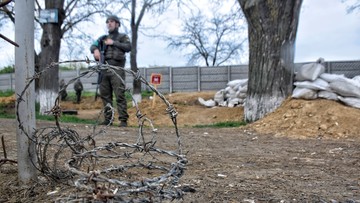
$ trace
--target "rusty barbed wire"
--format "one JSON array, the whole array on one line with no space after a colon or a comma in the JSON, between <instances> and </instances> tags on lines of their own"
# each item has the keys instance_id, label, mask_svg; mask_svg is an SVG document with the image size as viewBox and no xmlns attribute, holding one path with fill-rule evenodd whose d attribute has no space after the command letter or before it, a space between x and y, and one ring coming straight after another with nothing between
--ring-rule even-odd
<instances>
[{"instance_id":1,"label":"rusty barbed wire","mask_svg":"<svg viewBox=\"0 0 360 203\"><path fill-rule=\"evenodd\" d=\"M18 162L14 160L12 160L7 158L7 154L4 138L4 136L1 136L1 145L3 149L4 158L0 158L0 166L1 166L6 163L12 163L16 164Z\"/></svg>"},{"instance_id":2,"label":"rusty barbed wire","mask_svg":"<svg viewBox=\"0 0 360 203\"><path fill-rule=\"evenodd\" d=\"M186 168L187 161L186 156L182 154L182 146L176 118L178 114L173 105L138 72L118 67L87 60L75 60L52 63L41 72L35 73L33 77L28 78L24 90L18 95L16 109L17 119L20 129L36 146L37 163L33 163L42 174L50 180L68 184L73 182L74 186L84 193L74 194L64 197L59 197L56 202L100 201L105 202L158 202L165 199L179 199L185 194L177 185ZM60 118L62 113L60 96L60 92L81 77L88 77L101 71L109 71L115 74L124 83L124 79L117 74L117 70L123 70L133 75L133 77L149 87L167 106L166 110L169 115L175 129L176 151L160 149L156 146L157 140L157 131L151 119L142 113L136 101L133 98L133 103L136 109L136 116L138 120L138 135L135 143L131 144L120 142L113 142L100 146L96 146L96 137L107 133L106 130L109 126L98 129L100 118L103 112L109 108L112 113L112 119L114 119L114 108L109 104L100 111L90 134L84 136L69 127L62 127ZM19 115L19 107L23 101L23 96L32 82L53 67L66 63L80 63L82 62L89 64L88 69L67 82L59 92L52 109L47 112L55 117L55 125L36 129L31 136L25 130ZM145 134L145 129L150 129L150 140Z\"/></svg>"}]
</instances>

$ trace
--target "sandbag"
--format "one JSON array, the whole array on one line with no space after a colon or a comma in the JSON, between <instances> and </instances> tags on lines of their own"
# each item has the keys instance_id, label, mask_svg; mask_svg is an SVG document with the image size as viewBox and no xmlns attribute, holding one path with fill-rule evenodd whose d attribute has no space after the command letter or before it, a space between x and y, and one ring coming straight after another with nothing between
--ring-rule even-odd
<instances>
[{"instance_id":1,"label":"sandbag","mask_svg":"<svg viewBox=\"0 0 360 203\"><path fill-rule=\"evenodd\" d=\"M359 108L360 110L360 98L348 97L344 97L338 96L338 99L345 104L352 107Z\"/></svg>"},{"instance_id":2,"label":"sandbag","mask_svg":"<svg viewBox=\"0 0 360 203\"><path fill-rule=\"evenodd\" d=\"M336 81L339 81L342 80L347 78L342 74L341 75L339 74L338 74L323 73L318 77L320 78L328 82L328 83Z\"/></svg>"},{"instance_id":3,"label":"sandbag","mask_svg":"<svg viewBox=\"0 0 360 203\"><path fill-rule=\"evenodd\" d=\"M248 85L247 84L243 86L242 87L240 90L241 93L247 93Z\"/></svg>"},{"instance_id":4,"label":"sandbag","mask_svg":"<svg viewBox=\"0 0 360 203\"><path fill-rule=\"evenodd\" d=\"M235 98L242 98L242 99L246 98L247 94L242 92L240 90L238 91L237 91L235 96L237 97Z\"/></svg>"},{"instance_id":5,"label":"sandbag","mask_svg":"<svg viewBox=\"0 0 360 203\"><path fill-rule=\"evenodd\" d=\"M360 84L355 81L351 79L342 79L337 81L331 82L329 83L330 87L333 91L334 92L342 96L347 97L355 97L360 98Z\"/></svg>"},{"instance_id":6,"label":"sandbag","mask_svg":"<svg viewBox=\"0 0 360 203\"><path fill-rule=\"evenodd\" d=\"M228 87L226 88L225 89L226 93L225 94L225 98L223 99L232 98L236 98L236 90L235 92L232 88Z\"/></svg>"},{"instance_id":7,"label":"sandbag","mask_svg":"<svg viewBox=\"0 0 360 203\"><path fill-rule=\"evenodd\" d=\"M244 86L246 83L247 85L248 79L236 79L238 80L233 80L228 82L227 85L228 86L234 89L235 89L235 86L240 85L240 86Z\"/></svg>"},{"instance_id":8,"label":"sandbag","mask_svg":"<svg viewBox=\"0 0 360 203\"><path fill-rule=\"evenodd\" d=\"M232 98L234 99L229 99L228 103L228 107L230 107L231 108L236 106L242 103L243 102L242 99L238 98Z\"/></svg>"},{"instance_id":9,"label":"sandbag","mask_svg":"<svg viewBox=\"0 0 360 203\"><path fill-rule=\"evenodd\" d=\"M356 76L351 79L357 82L360 83L360 75Z\"/></svg>"},{"instance_id":10,"label":"sandbag","mask_svg":"<svg viewBox=\"0 0 360 203\"><path fill-rule=\"evenodd\" d=\"M214 101L219 104L224 102L225 98L225 90L223 89L215 93L214 97Z\"/></svg>"},{"instance_id":11,"label":"sandbag","mask_svg":"<svg viewBox=\"0 0 360 203\"><path fill-rule=\"evenodd\" d=\"M339 95L333 92L329 91L318 91L318 98L321 98L331 100L337 101L338 99L338 97Z\"/></svg>"},{"instance_id":12,"label":"sandbag","mask_svg":"<svg viewBox=\"0 0 360 203\"><path fill-rule=\"evenodd\" d=\"M198 98L199 103L207 107L214 107L216 104L214 100L210 99L211 100L206 100L206 102L203 98L199 97Z\"/></svg>"},{"instance_id":13,"label":"sandbag","mask_svg":"<svg viewBox=\"0 0 360 203\"><path fill-rule=\"evenodd\" d=\"M309 63L311 64L306 64L302 66L296 74L295 79L297 81L304 81L308 80L313 81L317 78L323 73L325 72L325 68L322 64L318 63Z\"/></svg>"},{"instance_id":14,"label":"sandbag","mask_svg":"<svg viewBox=\"0 0 360 203\"><path fill-rule=\"evenodd\" d=\"M312 90L312 89L296 87L293 91L292 98L303 99L309 99L307 100L316 99L317 97L317 91Z\"/></svg>"},{"instance_id":15,"label":"sandbag","mask_svg":"<svg viewBox=\"0 0 360 203\"><path fill-rule=\"evenodd\" d=\"M294 85L301 88L306 88L318 91L321 90L325 90L330 91L330 87L328 82L320 78L318 78L313 81L300 81L294 82Z\"/></svg>"}]
</instances>

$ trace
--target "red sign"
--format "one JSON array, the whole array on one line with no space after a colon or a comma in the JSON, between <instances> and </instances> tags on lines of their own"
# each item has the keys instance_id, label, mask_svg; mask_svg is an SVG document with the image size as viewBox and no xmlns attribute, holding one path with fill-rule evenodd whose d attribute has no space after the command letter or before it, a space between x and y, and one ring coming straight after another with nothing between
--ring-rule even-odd
<instances>
[{"instance_id":1,"label":"red sign","mask_svg":"<svg viewBox=\"0 0 360 203\"><path fill-rule=\"evenodd\" d=\"M162 76L161 74L153 73L152 72L151 77L150 83L154 85L159 85L161 84L161 80Z\"/></svg>"}]
</instances>

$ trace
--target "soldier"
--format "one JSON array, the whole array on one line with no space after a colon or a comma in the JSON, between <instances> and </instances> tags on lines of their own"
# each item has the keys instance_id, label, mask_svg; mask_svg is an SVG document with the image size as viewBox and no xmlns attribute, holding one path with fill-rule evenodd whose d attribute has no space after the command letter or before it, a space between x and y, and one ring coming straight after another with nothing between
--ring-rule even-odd
<instances>
[{"instance_id":1,"label":"soldier","mask_svg":"<svg viewBox=\"0 0 360 203\"><path fill-rule=\"evenodd\" d=\"M60 97L60 98L62 101L66 100L67 94L66 88L64 88L65 86L65 80L63 79L61 79L59 83L60 93L59 91Z\"/></svg>"},{"instance_id":2,"label":"soldier","mask_svg":"<svg viewBox=\"0 0 360 203\"><path fill-rule=\"evenodd\" d=\"M83 85L79 77L74 83L74 89L76 93L77 100L76 101L77 104L80 104L81 100L81 94L83 90Z\"/></svg>"},{"instance_id":3,"label":"soldier","mask_svg":"<svg viewBox=\"0 0 360 203\"><path fill-rule=\"evenodd\" d=\"M91 45L90 50L93 54L95 59L100 61L102 63L107 63L107 64L124 68L126 60L125 54L131 51L131 45L129 37L125 34L119 32L120 22L118 17L114 15L109 15L106 20L106 24L108 29L108 34L101 37ZM127 127L128 114L127 111L127 102L125 96L125 85L116 75L109 71L101 71L100 76L99 84L100 96L103 102L104 108L105 106L104 113L105 121L101 124L106 125L112 125L112 112L106 107L107 103L112 105L113 96L113 92L114 92L117 105L117 110L119 115L120 127ZM125 71L120 68L120 70L116 70L116 72L125 82Z\"/></svg>"}]
</instances>

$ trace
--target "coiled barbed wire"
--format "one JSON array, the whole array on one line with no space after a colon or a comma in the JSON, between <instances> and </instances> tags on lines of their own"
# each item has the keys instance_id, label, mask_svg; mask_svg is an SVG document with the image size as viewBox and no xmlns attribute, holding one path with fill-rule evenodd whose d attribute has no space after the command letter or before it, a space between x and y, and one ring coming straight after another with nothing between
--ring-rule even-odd
<instances>
[{"instance_id":1,"label":"coiled barbed wire","mask_svg":"<svg viewBox=\"0 0 360 203\"><path fill-rule=\"evenodd\" d=\"M176 186L183 175L187 164L186 156L182 152L182 146L176 118L178 114L173 105L138 72L107 64L100 64L96 61L92 61L88 60L75 60L52 63L42 71L27 79L24 90L18 95L16 108L17 119L21 130L36 146L37 163L32 163L44 176L56 181L65 182L73 181L75 187L82 190L86 194L72 194L65 197L59 197L56 202L97 201L124 202L149 202L160 201L164 199L175 199L182 198L183 192ZM19 115L19 108L26 90L34 80L51 68L66 63L78 63L82 62L89 64L89 68L67 82L61 91L81 77L88 77L101 71L110 71L124 83L124 79L118 75L117 70L123 70L131 74L135 80L139 80L146 85L165 103L167 111L175 129L177 151L164 150L156 147L156 130L151 119L142 114L137 103L133 100L136 110L136 116L138 120L138 138L134 144L119 142L110 142L102 146L96 146L96 136L106 133L107 126L97 129L101 115L105 109L110 109L114 119L114 109L109 104L100 111L90 134L83 136L76 131L67 127L61 127L60 117L62 112L60 94L56 98L53 108L47 112L55 117L55 126L51 126L37 129L30 136L25 129ZM144 127L151 129L151 139L147 141L144 135ZM147 175L152 177L145 177Z\"/></svg>"}]
</instances>

